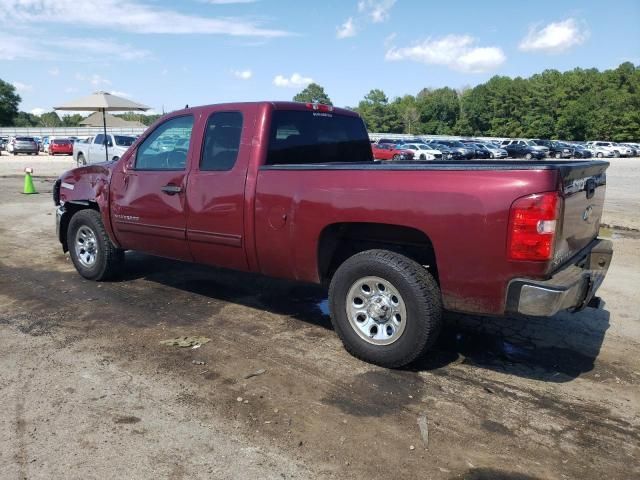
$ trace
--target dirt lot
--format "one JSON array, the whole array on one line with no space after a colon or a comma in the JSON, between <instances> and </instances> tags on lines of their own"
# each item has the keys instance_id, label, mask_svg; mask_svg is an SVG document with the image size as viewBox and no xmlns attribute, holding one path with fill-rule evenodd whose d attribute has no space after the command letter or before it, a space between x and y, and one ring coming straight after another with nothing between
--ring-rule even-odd
<instances>
[{"instance_id":1,"label":"dirt lot","mask_svg":"<svg viewBox=\"0 0 640 480\"><path fill-rule=\"evenodd\" d=\"M73 165L67 158L27 157L0 157L0 335L2 346L0 361L0 470L3 478L127 478L306 479L310 478L531 479L627 479L640 477L640 357L640 232L609 230L616 247L613 264L600 292L607 304L604 310L589 309L573 316L564 313L545 321L452 316L434 351L417 365L403 371L388 371L350 358L330 328L322 289L127 253L127 272L119 281L99 284L81 280L54 238L54 210L50 194L53 177L37 177L39 195L21 196L23 167L30 165L41 175L54 175ZM609 172L606 223L639 229L640 159L615 159ZM205 335L213 340L196 350L160 345L159 341L181 335ZM244 378L262 368L263 374Z\"/></svg>"}]
</instances>

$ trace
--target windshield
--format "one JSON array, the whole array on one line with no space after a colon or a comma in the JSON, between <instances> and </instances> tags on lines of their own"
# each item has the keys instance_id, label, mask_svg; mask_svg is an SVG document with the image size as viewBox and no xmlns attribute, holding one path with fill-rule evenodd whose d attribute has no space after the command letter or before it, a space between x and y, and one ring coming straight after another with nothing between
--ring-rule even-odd
<instances>
[{"instance_id":1,"label":"windshield","mask_svg":"<svg viewBox=\"0 0 640 480\"><path fill-rule=\"evenodd\" d=\"M290 110L275 110L272 116L268 155L266 163L270 165L281 164L318 164L344 162L373 162L373 157L369 137L362 119L358 117L325 112Z\"/></svg>"},{"instance_id":2,"label":"windshield","mask_svg":"<svg viewBox=\"0 0 640 480\"><path fill-rule=\"evenodd\" d=\"M129 136L125 136L115 135L114 137L116 145L121 146L131 146L135 141L135 137Z\"/></svg>"}]
</instances>

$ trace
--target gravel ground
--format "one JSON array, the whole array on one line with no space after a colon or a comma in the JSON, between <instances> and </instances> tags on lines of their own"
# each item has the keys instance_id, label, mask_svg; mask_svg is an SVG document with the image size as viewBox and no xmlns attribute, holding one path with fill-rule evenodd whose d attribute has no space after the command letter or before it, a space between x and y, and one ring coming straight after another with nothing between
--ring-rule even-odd
<instances>
[{"instance_id":1,"label":"gravel ground","mask_svg":"<svg viewBox=\"0 0 640 480\"><path fill-rule=\"evenodd\" d=\"M11 158L3 154L0 163L0 330L3 348L0 364L0 469L3 478L213 478L220 479L307 478L544 479L627 479L640 477L640 397L638 393L640 330L640 234L613 228L609 230L616 253L600 293L607 305L604 310L589 309L574 315L560 314L550 319L499 319L449 315L446 328L432 353L408 370L390 371L359 362L347 354L332 331L326 313L325 292L319 288L129 253L123 279L97 284L80 278L55 240L50 176L73 166L68 158L27 157ZM606 223L638 229L638 159L615 159L609 171ZM213 340L197 349L162 346L160 341L180 335L205 335ZM33 166L39 195L21 196L23 167Z\"/></svg>"}]
</instances>

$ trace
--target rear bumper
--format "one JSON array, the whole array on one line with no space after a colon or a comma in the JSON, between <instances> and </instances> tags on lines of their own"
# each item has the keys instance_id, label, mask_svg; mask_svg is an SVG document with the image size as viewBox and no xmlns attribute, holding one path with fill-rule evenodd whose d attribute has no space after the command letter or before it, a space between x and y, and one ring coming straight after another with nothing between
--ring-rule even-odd
<instances>
[{"instance_id":1,"label":"rear bumper","mask_svg":"<svg viewBox=\"0 0 640 480\"><path fill-rule=\"evenodd\" d=\"M576 262L555 273L550 279L542 281L526 279L515 279L510 282L507 292L507 312L532 316L551 316L563 310L579 311L589 304L604 279L609 267L613 252L611 241L597 239L586 250Z\"/></svg>"}]
</instances>

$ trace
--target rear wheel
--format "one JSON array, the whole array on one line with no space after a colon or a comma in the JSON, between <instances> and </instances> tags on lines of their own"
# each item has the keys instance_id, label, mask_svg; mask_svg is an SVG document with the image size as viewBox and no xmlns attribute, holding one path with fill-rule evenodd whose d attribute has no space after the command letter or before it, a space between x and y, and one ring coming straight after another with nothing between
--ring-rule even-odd
<instances>
[{"instance_id":1,"label":"rear wheel","mask_svg":"<svg viewBox=\"0 0 640 480\"><path fill-rule=\"evenodd\" d=\"M603 158L603 153L599 152L601 153L597 153L597 158Z\"/></svg>"},{"instance_id":2,"label":"rear wheel","mask_svg":"<svg viewBox=\"0 0 640 480\"><path fill-rule=\"evenodd\" d=\"M557 152L555 154L555 158L558 159L562 158L561 157L561 153Z\"/></svg>"},{"instance_id":3,"label":"rear wheel","mask_svg":"<svg viewBox=\"0 0 640 480\"><path fill-rule=\"evenodd\" d=\"M531 160L533 157L534 156L530 153L527 153L525 157L527 160Z\"/></svg>"},{"instance_id":4,"label":"rear wheel","mask_svg":"<svg viewBox=\"0 0 640 480\"><path fill-rule=\"evenodd\" d=\"M616 150L614 154L615 157L618 158L621 156L619 151Z\"/></svg>"},{"instance_id":5,"label":"rear wheel","mask_svg":"<svg viewBox=\"0 0 640 480\"><path fill-rule=\"evenodd\" d=\"M426 158L425 154L421 154L419 158L421 160L426 160Z\"/></svg>"},{"instance_id":6,"label":"rear wheel","mask_svg":"<svg viewBox=\"0 0 640 480\"><path fill-rule=\"evenodd\" d=\"M78 167L82 166L86 166L87 164L86 160L83 154L81 153L79 153L77 157L77 165Z\"/></svg>"},{"instance_id":7,"label":"rear wheel","mask_svg":"<svg viewBox=\"0 0 640 480\"><path fill-rule=\"evenodd\" d=\"M400 155L396 154L394 154L392 159L395 161L397 161L401 159Z\"/></svg>"},{"instance_id":8,"label":"rear wheel","mask_svg":"<svg viewBox=\"0 0 640 480\"><path fill-rule=\"evenodd\" d=\"M71 259L77 271L85 278L97 281L107 280L114 277L121 269L124 259L124 251L115 247L108 236L105 229L99 212L91 209L86 209L78 212L71 218L67 232L67 242Z\"/></svg>"},{"instance_id":9,"label":"rear wheel","mask_svg":"<svg viewBox=\"0 0 640 480\"><path fill-rule=\"evenodd\" d=\"M390 368L401 367L415 360L429 349L436 339L442 324L442 307L439 287L434 279L424 267L405 256L386 250L368 250L350 257L337 270L331 282L329 296L332 324L347 350L356 357L368 362Z\"/></svg>"}]
</instances>

